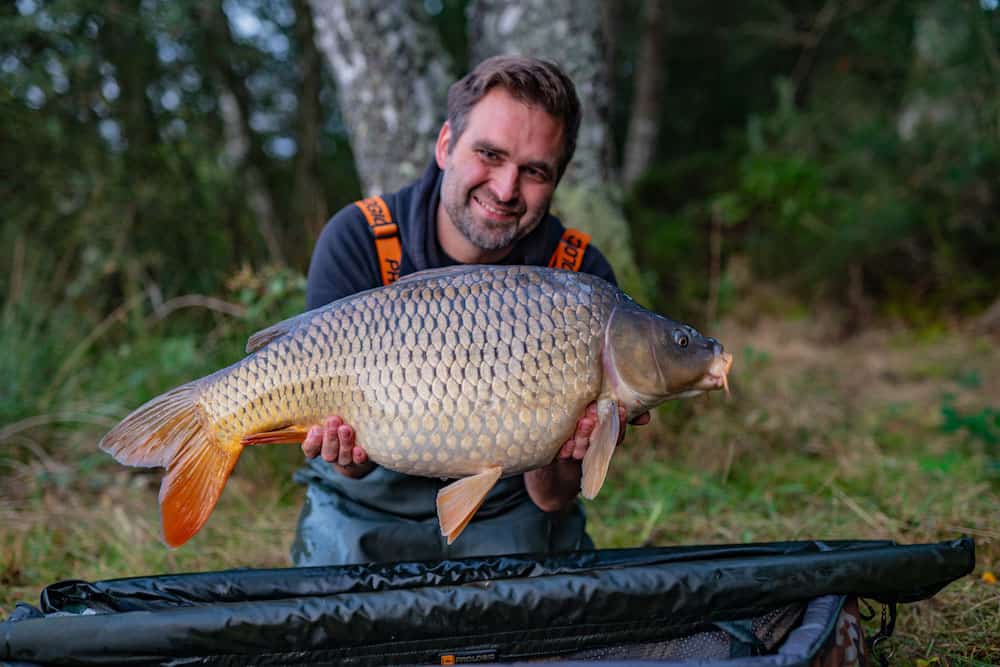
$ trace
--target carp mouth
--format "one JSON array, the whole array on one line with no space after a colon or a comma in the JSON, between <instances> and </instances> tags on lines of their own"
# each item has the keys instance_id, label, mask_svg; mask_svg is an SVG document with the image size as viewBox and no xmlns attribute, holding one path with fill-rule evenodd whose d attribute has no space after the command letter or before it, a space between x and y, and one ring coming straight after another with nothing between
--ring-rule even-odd
<instances>
[{"instance_id":1,"label":"carp mouth","mask_svg":"<svg viewBox=\"0 0 1000 667\"><path fill-rule=\"evenodd\" d=\"M705 374L696 385L696 389L705 391L709 391L719 389L723 389L727 397L731 396L728 381L728 374L733 365L734 359L733 355L728 352L723 352L714 357Z\"/></svg>"}]
</instances>

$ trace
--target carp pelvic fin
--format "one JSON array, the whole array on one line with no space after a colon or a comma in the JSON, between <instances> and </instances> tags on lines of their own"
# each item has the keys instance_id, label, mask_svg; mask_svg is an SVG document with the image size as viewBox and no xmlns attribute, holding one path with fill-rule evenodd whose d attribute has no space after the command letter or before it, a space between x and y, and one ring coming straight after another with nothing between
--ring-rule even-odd
<instances>
[{"instance_id":1,"label":"carp pelvic fin","mask_svg":"<svg viewBox=\"0 0 1000 667\"><path fill-rule=\"evenodd\" d=\"M441 489L437 496L437 505L441 534L448 537L447 543L451 544L465 528L484 501L487 495L501 477L502 471L501 466L493 466L476 475L458 480Z\"/></svg>"},{"instance_id":2,"label":"carp pelvic fin","mask_svg":"<svg viewBox=\"0 0 1000 667\"><path fill-rule=\"evenodd\" d=\"M171 547L179 547L199 531L211 513L242 450L238 443L227 445L215 441L205 427L197 401L201 391L201 381L195 381L176 388L148 402L130 414L100 441L100 447L121 463L140 467L164 467L168 471L162 481L159 495L163 541Z\"/></svg>"},{"instance_id":3,"label":"carp pelvic fin","mask_svg":"<svg viewBox=\"0 0 1000 667\"><path fill-rule=\"evenodd\" d=\"M242 437L240 444L244 446L253 445L275 444L284 443L300 443L304 441L308 433L308 428L304 426L294 425L290 425L281 429L257 433L249 434Z\"/></svg>"},{"instance_id":4,"label":"carp pelvic fin","mask_svg":"<svg viewBox=\"0 0 1000 667\"><path fill-rule=\"evenodd\" d=\"M582 463L582 495L588 499L594 498L602 487L607 473L611 458L617 445L621 428L619 411L617 401L610 399L600 399L597 405L597 424L590 438L589 446Z\"/></svg>"}]
</instances>

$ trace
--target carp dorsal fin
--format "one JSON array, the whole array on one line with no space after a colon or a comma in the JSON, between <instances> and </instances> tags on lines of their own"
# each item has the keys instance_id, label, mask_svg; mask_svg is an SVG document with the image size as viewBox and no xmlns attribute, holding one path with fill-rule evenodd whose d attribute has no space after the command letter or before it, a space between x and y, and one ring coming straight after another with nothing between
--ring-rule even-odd
<instances>
[{"instance_id":1,"label":"carp dorsal fin","mask_svg":"<svg viewBox=\"0 0 1000 667\"><path fill-rule=\"evenodd\" d=\"M612 399L602 399L597 402L597 424L590 438L588 449L584 457L582 465L582 481L581 486L582 494L585 498L592 499L597 495L603 485L611 459L618 442L621 426L618 401Z\"/></svg>"},{"instance_id":2,"label":"carp dorsal fin","mask_svg":"<svg viewBox=\"0 0 1000 667\"><path fill-rule=\"evenodd\" d=\"M315 314L312 310L284 320L252 334L248 339L245 350L246 354L250 354L264 347L274 340L284 335L293 329L299 322L307 317Z\"/></svg>"},{"instance_id":3,"label":"carp dorsal fin","mask_svg":"<svg viewBox=\"0 0 1000 667\"><path fill-rule=\"evenodd\" d=\"M464 529L482 504L489 492L500 478L502 473L502 466L493 466L475 475L461 479L446 486L439 491L437 497L437 505L441 534L447 537L448 544L452 543Z\"/></svg>"}]
</instances>

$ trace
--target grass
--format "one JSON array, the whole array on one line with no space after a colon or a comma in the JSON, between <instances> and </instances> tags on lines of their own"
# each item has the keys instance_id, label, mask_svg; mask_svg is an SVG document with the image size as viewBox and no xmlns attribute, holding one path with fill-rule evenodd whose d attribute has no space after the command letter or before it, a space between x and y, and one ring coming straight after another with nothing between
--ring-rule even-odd
<instances>
[{"instance_id":1,"label":"grass","mask_svg":"<svg viewBox=\"0 0 1000 667\"><path fill-rule=\"evenodd\" d=\"M905 543L940 541L967 534L977 538L976 572L924 602L902 606L894 643L898 664L1000 664L1000 585L988 583L987 573L1000 574L1000 452L992 419L1000 405L1000 361L993 342L957 331L919 332L883 329L861 332L844 342L829 338L821 324L802 318L747 325L729 321L712 332L737 354L729 402L718 395L664 406L651 426L634 430L616 457L602 495L587 504L591 532L600 547L720 543L821 538L892 539ZM161 472L124 469L96 450L96 442L117 417L162 383L178 382L237 354L237 346L219 337L209 346L181 338L172 340L173 357L187 360L168 375L137 367L152 357L158 341L149 339L124 352L118 346L93 357L92 379L81 364L66 380L77 389L54 394L65 404L42 415L26 415L0 429L0 607L8 613L17 600L35 603L43 586L66 578L89 579L226 568L286 566L303 491L289 480L302 455L293 447L260 448L243 457L207 527L183 549L169 550L158 541L157 490ZM132 386L137 397L132 401L116 383Z\"/></svg>"}]
</instances>

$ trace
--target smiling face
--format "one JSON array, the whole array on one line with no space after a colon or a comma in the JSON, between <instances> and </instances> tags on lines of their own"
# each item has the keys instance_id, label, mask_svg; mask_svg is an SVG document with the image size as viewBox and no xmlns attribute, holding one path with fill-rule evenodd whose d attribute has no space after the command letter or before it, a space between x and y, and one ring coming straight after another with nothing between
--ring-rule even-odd
<instances>
[{"instance_id":1,"label":"smiling face","mask_svg":"<svg viewBox=\"0 0 1000 667\"><path fill-rule=\"evenodd\" d=\"M560 121L543 110L521 103L502 88L493 88L470 111L464 131L456 140L448 123L444 124L438 138L435 155L438 165L444 172L436 223L440 243L449 256L463 263L485 263L499 261L508 253L515 242L537 227L547 211L557 182L558 165L563 146L563 127Z\"/></svg>"}]
</instances>

